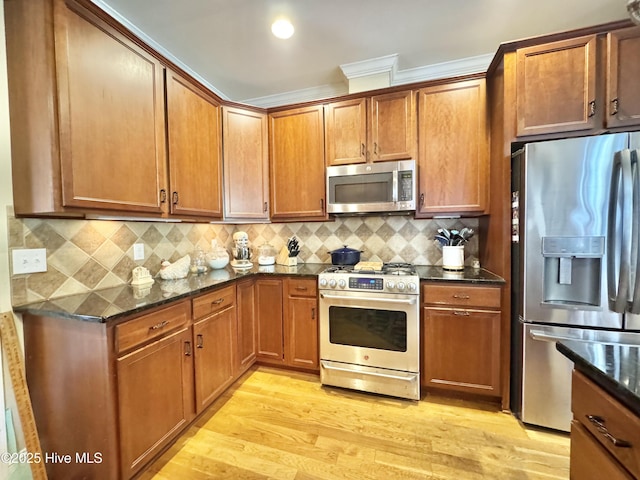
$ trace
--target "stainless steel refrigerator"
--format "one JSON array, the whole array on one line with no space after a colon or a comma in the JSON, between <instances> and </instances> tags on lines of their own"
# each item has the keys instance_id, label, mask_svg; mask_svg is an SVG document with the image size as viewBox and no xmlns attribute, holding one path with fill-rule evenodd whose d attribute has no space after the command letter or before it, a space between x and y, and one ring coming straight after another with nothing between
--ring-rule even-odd
<instances>
[{"instance_id":1,"label":"stainless steel refrigerator","mask_svg":"<svg viewBox=\"0 0 640 480\"><path fill-rule=\"evenodd\" d=\"M529 143L513 155L512 174L512 410L525 423L569 432L572 415L570 408L572 363L556 351L555 342L560 339L607 343L640 344L640 272L639 264L640 204L640 132Z\"/></svg>"}]
</instances>

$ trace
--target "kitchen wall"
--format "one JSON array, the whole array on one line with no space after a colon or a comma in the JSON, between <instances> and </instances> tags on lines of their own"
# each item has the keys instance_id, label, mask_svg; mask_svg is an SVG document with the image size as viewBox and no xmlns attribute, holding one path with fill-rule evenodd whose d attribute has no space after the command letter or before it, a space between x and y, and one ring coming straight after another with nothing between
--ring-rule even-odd
<instances>
[{"instance_id":1,"label":"kitchen wall","mask_svg":"<svg viewBox=\"0 0 640 480\"><path fill-rule=\"evenodd\" d=\"M289 237L296 235L301 244L300 261L312 263L331 263L329 251L346 245L363 251L361 258L365 260L380 260L386 262L408 262L425 265L441 265L441 252L434 244L433 237L439 227L454 228L471 227L477 229L478 219L416 220L409 216L391 216L342 217L330 222L284 223L236 225L90 220L21 219L10 216L8 220L9 248L46 248L48 271L43 273L11 276L12 304L17 305L120 285L130 281L132 269L139 265L146 266L154 276L158 271L163 258L172 262L200 247L207 252L213 239L228 250L233 246L232 234L241 229L247 232L254 250L267 241L278 250L283 247ZM477 238L473 237L466 248L466 263L471 264L478 254ZM133 247L134 243L144 243L145 261L133 262Z\"/></svg>"}]
</instances>

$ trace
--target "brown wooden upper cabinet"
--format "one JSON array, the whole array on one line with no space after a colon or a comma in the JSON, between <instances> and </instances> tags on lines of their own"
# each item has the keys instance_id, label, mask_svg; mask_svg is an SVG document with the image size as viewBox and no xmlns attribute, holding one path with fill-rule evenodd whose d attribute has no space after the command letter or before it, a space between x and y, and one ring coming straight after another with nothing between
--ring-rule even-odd
<instances>
[{"instance_id":1,"label":"brown wooden upper cabinet","mask_svg":"<svg viewBox=\"0 0 640 480\"><path fill-rule=\"evenodd\" d=\"M640 125L640 88L638 87L640 80L640 26L611 32L607 36L607 80L606 127L623 127Z\"/></svg>"},{"instance_id":2,"label":"brown wooden upper cabinet","mask_svg":"<svg viewBox=\"0 0 640 480\"><path fill-rule=\"evenodd\" d=\"M582 37L519 49L516 53L517 84L516 89L517 117L517 135L521 136L592 129L597 123L597 87L596 83L597 41L596 34Z\"/></svg>"},{"instance_id":3,"label":"brown wooden upper cabinet","mask_svg":"<svg viewBox=\"0 0 640 480\"><path fill-rule=\"evenodd\" d=\"M222 183L220 106L210 94L177 74L167 70L166 86L167 94L167 126L168 138L170 210L172 214L218 219L222 218Z\"/></svg>"},{"instance_id":4,"label":"brown wooden upper cabinet","mask_svg":"<svg viewBox=\"0 0 640 480\"><path fill-rule=\"evenodd\" d=\"M416 142L416 115L413 91L398 92L336 102L325 105L325 145L328 165L339 165L415 158Z\"/></svg>"},{"instance_id":5,"label":"brown wooden upper cabinet","mask_svg":"<svg viewBox=\"0 0 640 480\"><path fill-rule=\"evenodd\" d=\"M281 221L316 220L321 221L327 218L325 203L325 168L323 108L321 105L276 112L269 114L270 186L271 210L271 219Z\"/></svg>"},{"instance_id":6,"label":"brown wooden upper cabinet","mask_svg":"<svg viewBox=\"0 0 640 480\"><path fill-rule=\"evenodd\" d=\"M223 106L223 152L224 174L224 213L225 219L244 219L268 220L269 216L268 202L269 198L268 130L267 115L256 111L234 107Z\"/></svg>"},{"instance_id":7,"label":"brown wooden upper cabinet","mask_svg":"<svg viewBox=\"0 0 640 480\"><path fill-rule=\"evenodd\" d=\"M419 152L418 157L418 172L419 176L417 217L422 218L436 215L481 214L485 213L487 208L488 146L488 136L485 79L479 79L422 88L418 92L418 108L419 112L418 131Z\"/></svg>"},{"instance_id":8,"label":"brown wooden upper cabinet","mask_svg":"<svg viewBox=\"0 0 640 480\"><path fill-rule=\"evenodd\" d=\"M19 215L79 215L88 210L122 211L160 214L163 209L161 191L165 183L166 164L163 68L157 60L90 13L77 6L72 9L63 1L36 0L27 2L8 2L5 6L7 53L15 211Z\"/></svg>"},{"instance_id":9,"label":"brown wooden upper cabinet","mask_svg":"<svg viewBox=\"0 0 640 480\"><path fill-rule=\"evenodd\" d=\"M607 38L591 35L524 48L517 50L517 83L516 87L517 115L517 136L524 136L583 131L594 131L610 128L640 125L640 94L637 87L637 79L640 72L638 61L640 57L640 27L609 32Z\"/></svg>"}]
</instances>

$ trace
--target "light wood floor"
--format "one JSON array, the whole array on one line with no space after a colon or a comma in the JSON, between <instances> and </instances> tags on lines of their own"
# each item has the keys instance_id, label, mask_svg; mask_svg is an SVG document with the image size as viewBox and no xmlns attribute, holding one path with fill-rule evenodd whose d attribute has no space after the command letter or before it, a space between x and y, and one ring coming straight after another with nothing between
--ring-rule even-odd
<instances>
[{"instance_id":1,"label":"light wood floor","mask_svg":"<svg viewBox=\"0 0 640 480\"><path fill-rule=\"evenodd\" d=\"M497 410L497 406L428 396L419 402L408 401L321 386L317 376L262 367L254 367L213 405L211 409L170 448L141 478L145 480L208 479L386 479L490 479L494 480L569 479L569 436L525 429L510 415Z\"/></svg>"}]
</instances>

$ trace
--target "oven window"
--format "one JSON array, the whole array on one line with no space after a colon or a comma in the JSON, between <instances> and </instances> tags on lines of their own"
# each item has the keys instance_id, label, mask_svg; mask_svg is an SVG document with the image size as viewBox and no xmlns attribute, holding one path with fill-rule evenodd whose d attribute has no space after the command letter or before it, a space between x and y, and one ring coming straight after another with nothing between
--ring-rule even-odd
<instances>
[{"instance_id":1,"label":"oven window","mask_svg":"<svg viewBox=\"0 0 640 480\"><path fill-rule=\"evenodd\" d=\"M407 352L407 313L400 311L331 306L329 310L329 335L331 344L337 344L401 352Z\"/></svg>"}]
</instances>

